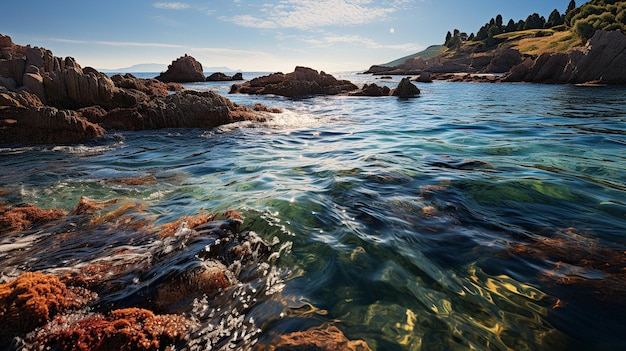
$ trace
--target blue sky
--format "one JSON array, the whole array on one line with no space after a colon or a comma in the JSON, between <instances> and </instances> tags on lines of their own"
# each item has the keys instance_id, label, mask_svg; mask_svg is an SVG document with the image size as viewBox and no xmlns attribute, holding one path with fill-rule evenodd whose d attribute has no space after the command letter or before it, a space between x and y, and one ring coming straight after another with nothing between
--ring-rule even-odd
<instances>
[{"instance_id":1,"label":"blue sky","mask_svg":"<svg viewBox=\"0 0 626 351\"><path fill-rule=\"evenodd\" d=\"M29 44L50 49L57 56L72 56L83 66L115 69L142 63L168 63L186 53L194 57L205 67L227 67L249 71L276 71L291 72L297 64L328 72L363 70L374 64L384 63L422 50L431 44L442 44L447 32L457 28L468 33L475 32L492 17L501 14L506 24L510 17L516 21L536 12L547 18L554 8L564 12L570 0L480 1L454 0L323 0L319 1L303 0L216 0L210 1L188 0L173 1L113 0L61 0L16 0L3 3L0 33L11 36L15 43L23 45ZM576 1L579 6L587 1Z\"/></svg>"}]
</instances>

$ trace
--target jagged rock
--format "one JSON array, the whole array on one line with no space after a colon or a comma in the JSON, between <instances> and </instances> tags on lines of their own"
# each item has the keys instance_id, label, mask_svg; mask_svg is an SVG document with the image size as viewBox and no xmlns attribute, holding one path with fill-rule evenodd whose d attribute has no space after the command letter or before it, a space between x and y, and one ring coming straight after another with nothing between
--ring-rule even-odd
<instances>
[{"instance_id":1,"label":"jagged rock","mask_svg":"<svg viewBox=\"0 0 626 351\"><path fill-rule=\"evenodd\" d=\"M185 56L181 57L174 61L168 67L167 71L160 74L156 79L165 82L177 82L181 83L188 82L201 82L206 80L203 72L202 65L194 58L185 54Z\"/></svg>"},{"instance_id":2,"label":"jagged rock","mask_svg":"<svg viewBox=\"0 0 626 351\"><path fill-rule=\"evenodd\" d=\"M215 93L202 93L186 92L175 94L169 92L183 90L182 84L167 83L154 79L139 79L129 74L110 77L90 67L81 68L72 57L57 58L49 50L14 44L9 37L0 35L0 125L0 143L68 143L80 141L102 135L105 128L129 130L138 130L164 128L210 128L239 120L264 120L268 115L243 106L238 106ZM190 56L185 56L173 62L165 76L178 75L177 80L189 81L186 72L197 77L196 81L205 81L201 65Z\"/></svg>"},{"instance_id":3,"label":"jagged rock","mask_svg":"<svg viewBox=\"0 0 626 351\"><path fill-rule=\"evenodd\" d=\"M23 76L23 84L27 89L38 97L45 104L47 101L46 94L43 81L43 77L37 73L25 73Z\"/></svg>"},{"instance_id":4,"label":"jagged rock","mask_svg":"<svg viewBox=\"0 0 626 351\"><path fill-rule=\"evenodd\" d=\"M422 72L415 80L416 82L427 83L431 83L433 82L432 77L430 72Z\"/></svg>"},{"instance_id":5,"label":"jagged rock","mask_svg":"<svg viewBox=\"0 0 626 351\"><path fill-rule=\"evenodd\" d=\"M354 96L367 96L374 97L385 96L389 96L391 89L385 86L379 86L373 82L372 84L365 84L362 89L358 90L359 91L350 92L349 95Z\"/></svg>"},{"instance_id":6,"label":"jagged rock","mask_svg":"<svg viewBox=\"0 0 626 351\"><path fill-rule=\"evenodd\" d=\"M411 97L415 97L420 94L420 90L413 84L411 82L409 78L403 78L398 85L396 89L394 89L392 95L394 96L406 98Z\"/></svg>"},{"instance_id":7,"label":"jagged rock","mask_svg":"<svg viewBox=\"0 0 626 351\"><path fill-rule=\"evenodd\" d=\"M113 101L114 96L118 91L113 82L108 76L102 73L91 71L85 74L80 67L70 67L64 70L46 75L43 80L45 89L45 93L49 104L55 107L73 109L95 105L100 105L106 108L110 108L115 107Z\"/></svg>"},{"instance_id":8,"label":"jagged rock","mask_svg":"<svg viewBox=\"0 0 626 351\"><path fill-rule=\"evenodd\" d=\"M260 94L271 94L289 97L302 97L316 95L334 95L351 92L359 88L347 80L338 80L331 75L305 67L296 67L295 71L287 74L275 73L267 76L259 77L240 85L233 85L230 92L235 93Z\"/></svg>"},{"instance_id":9,"label":"jagged rock","mask_svg":"<svg viewBox=\"0 0 626 351\"><path fill-rule=\"evenodd\" d=\"M626 83L626 41L626 36L618 31L610 31L598 30L588 42L584 50L575 50L569 53L545 53L533 60L526 60L512 68L508 74L503 77L503 81L510 82L523 81L541 83L569 83L578 84L593 81L608 84L622 84Z\"/></svg>"},{"instance_id":10,"label":"jagged rock","mask_svg":"<svg viewBox=\"0 0 626 351\"><path fill-rule=\"evenodd\" d=\"M520 64L522 61L522 56L518 50L510 49L503 49L498 51L491 59L484 71L486 73L504 73L510 71L510 69L516 65Z\"/></svg>"},{"instance_id":11,"label":"jagged rock","mask_svg":"<svg viewBox=\"0 0 626 351\"><path fill-rule=\"evenodd\" d=\"M72 143L78 141L90 139L101 136L105 133L104 129L100 126L89 122L80 116L77 112L68 110L60 110L53 107L32 107L0 106L0 143L24 143L47 144Z\"/></svg>"},{"instance_id":12,"label":"jagged rock","mask_svg":"<svg viewBox=\"0 0 626 351\"><path fill-rule=\"evenodd\" d=\"M25 91L19 92L10 92L0 92L0 107L20 107L24 108L29 107L35 108L44 107L44 105L40 99L35 95L29 92Z\"/></svg>"}]
</instances>

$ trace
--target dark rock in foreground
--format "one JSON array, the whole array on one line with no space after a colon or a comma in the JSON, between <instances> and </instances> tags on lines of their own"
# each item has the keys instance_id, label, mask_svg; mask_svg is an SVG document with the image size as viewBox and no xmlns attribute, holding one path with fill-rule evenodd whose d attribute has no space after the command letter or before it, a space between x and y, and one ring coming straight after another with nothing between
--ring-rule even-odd
<instances>
[{"instance_id":1,"label":"dark rock in foreground","mask_svg":"<svg viewBox=\"0 0 626 351\"><path fill-rule=\"evenodd\" d=\"M200 82L205 81L202 65L194 58L185 54L185 56L179 58L171 63L168 67L167 71L160 74L156 79L163 82L176 82L180 83L191 82Z\"/></svg>"}]
</instances>

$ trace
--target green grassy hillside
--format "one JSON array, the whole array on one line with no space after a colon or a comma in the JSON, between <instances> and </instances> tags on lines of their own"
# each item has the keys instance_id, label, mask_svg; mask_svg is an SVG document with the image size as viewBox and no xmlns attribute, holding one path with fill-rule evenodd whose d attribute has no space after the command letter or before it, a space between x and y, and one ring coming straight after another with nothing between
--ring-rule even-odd
<instances>
[{"instance_id":1,"label":"green grassy hillside","mask_svg":"<svg viewBox=\"0 0 626 351\"><path fill-rule=\"evenodd\" d=\"M443 45L433 45L420 52L400 58L390 62L381 65L381 66L392 67L399 65L403 63L408 59L420 57L426 59L436 56L444 52L447 48Z\"/></svg>"}]
</instances>

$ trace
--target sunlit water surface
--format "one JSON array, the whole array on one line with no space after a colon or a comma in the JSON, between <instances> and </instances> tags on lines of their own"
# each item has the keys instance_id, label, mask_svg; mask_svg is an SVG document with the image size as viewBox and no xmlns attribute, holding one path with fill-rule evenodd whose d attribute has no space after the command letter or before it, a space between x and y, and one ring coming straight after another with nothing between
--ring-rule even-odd
<instances>
[{"instance_id":1,"label":"sunlit water surface","mask_svg":"<svg viewBox=\"0 0 626 351\"><path fill-rule=\"evenodd\" d=\"M375 350L623 350L626 346L626 274L626 89L622 87L592 88L569 86L437 82L419 85L423 93L416 99L349 97L315 97L297 100L268 96L227 95L236 103L251 106L258 102L285 110L266 123L240 123L211 130L187 129L110 133L100 140L72 146L0 147L0 200L9 204L32 203L44 208L73 208L81 196L102 200L117 199L138 203L161 224L203 211L240 210L245 217L244 226L267 240L288 243L272 265L284 283L276 294L253 302L242 317L260 331L256 335L262 343L274 335L328 323L338 326L350 339L363 339ZM5 280L25 270L47 270L85 260L80 251L38 249L37 241L47 235L44 230L23 238L0 238L0 272ZM616 270L585 266L585 258L564 263L563 254L552 254L550 250L581 250L590 257L602 257L613 251L622 262L602 262ZM155 243L124 233L105 245L134 246L136 251L151 254ZM362 85L365 81L394 87L398 79L383 80L348 73L337 75ZM187 89L212 90L227 94L230 83L187 84ZM155 177L156 183L132 186L109 181L115 178ZM89 260L103 259L111 250L89 251ZM108 300L127 299L135 290L128 288Z\"/></svg>"}]
</instances>

